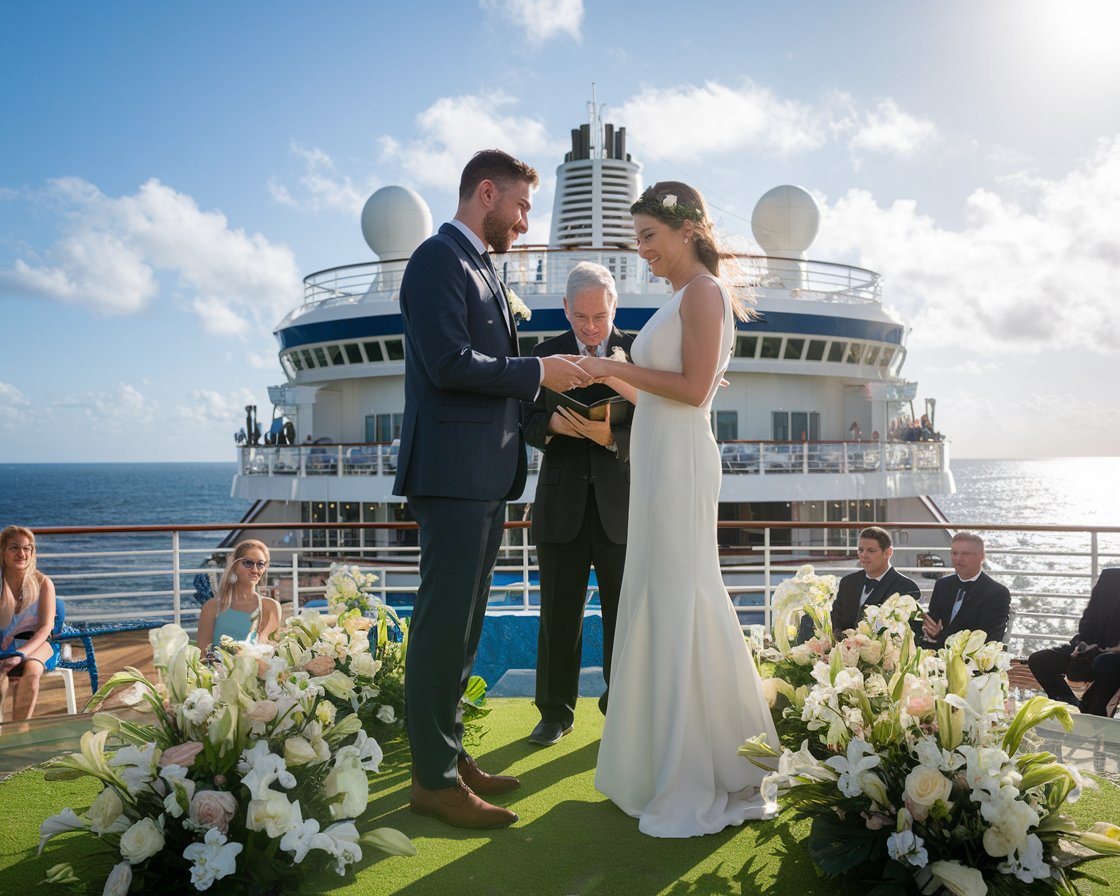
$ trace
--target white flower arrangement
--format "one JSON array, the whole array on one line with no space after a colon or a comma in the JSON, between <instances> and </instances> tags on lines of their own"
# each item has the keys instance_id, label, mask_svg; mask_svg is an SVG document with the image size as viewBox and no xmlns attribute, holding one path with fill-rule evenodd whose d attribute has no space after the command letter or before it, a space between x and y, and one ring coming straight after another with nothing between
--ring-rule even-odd
<instances>
[{"instance_id":1,"label":"white flower arrangement","mask_svg":"<svg viewBox=\"0 0 1120 896\"><path fill-rule=\"evenodd\" d=\"M790 646L790 637L796 634L799 621L803 613L811 616L818 631L831 636L830 612L838 581L834 575L817 575L811 565L806 564L799 568L795 576L780 583L773 595L774 615L774 641L782 655L789 652Z\"/></svg>"},{"instance_id":2,"label":"white flower arrangement","mask_svg":"<svg viewBox=\"0 0 1120 896\"><path fill-rule=\"evenodd\" d=\"M982 632L955 633L937 653L919 648L910 625L918 606L911 596L894 595L878 607L869 607L859 625L833 644L827 635L771 655L762 670L775 682L775 721L784 743L801 746L777 751L758 738L744 744L739 753L771 770L760 788L770 799L786 791L788 801L813 822L806 845L817 868L826 875L881 869L885 887L904 889L906 875L925 893L942 886L959 896L983 896L990 888L1004 892L1026 883L1057 893L1077 892L1071 881L1079 875L1060 842L1076 843L1081 853L1071 861L1120 854L1120 827L1103 823L1081 833L1061 809L1077 800L1085 784L1077 770L1058 761L1053 754L1021 751L1023 736L1048 717L1071 729L1070 707L1043 697L1031 698L1009 719L1006 653L999 642L986 642ZM777 600L779 611L800 605L822 607L827 603L817 589L824 584L805 566ZM775 641L787 640L788 612L776 612Z\"/></svg>"},{"instance_id":3,"label":"white flower arrangement","mask_svg":"<svg viewBox=\"0 0 1120 896\"><path fill-rule=\"evenodd\" d=\"M185 885L185 868L193 889L226 895L254 891L285 892L297 889L305 877L328 868L343 876L368 847L399 855L415 854L410 841L398 832L381 828L360 837L353 821L364 813L369 793L368 773L378 771L382 749L363 729L356 711L377 689L338 681L335 665L369 649L369 637L350 637L355 631L300 617L296 628L305 635L313 627L316 635L306 647L297 635L284 635L279 646L241 644L236 654L219 649L209 666L177 625L150 633L161 683L153 684L134 668L118 673L92 698L95 707L119 687L139 686L154 717L150 725L121 721L106 712L94 715L93 729L82 736L80 752L52 761L47 779L93 776L104 787L83 816L68 808L41 823L40 853L54 836L65 831L89 831L114 847L122 860L110 870L103 892L111 894ZM53 880L74 876L70 865L56 865L47 875ZM106 743L110 735L127 745L114 751ZM332 692L346 697L332 702Z\"/></svg>"},{"instance_id":4,"label":"white flower arrangement","mask_svg":"<svg viewBox=\"0 0 1120 896\"><path fill-rule=\"evenodd\" d=\"M357 609L366 614L382 601L373 593L378 578L375 574L363 572L358 566L334 563L330 568L330 573L325 585L325 596L331 613L340 613L350 609Z\"/></svg>"}]
</instances>

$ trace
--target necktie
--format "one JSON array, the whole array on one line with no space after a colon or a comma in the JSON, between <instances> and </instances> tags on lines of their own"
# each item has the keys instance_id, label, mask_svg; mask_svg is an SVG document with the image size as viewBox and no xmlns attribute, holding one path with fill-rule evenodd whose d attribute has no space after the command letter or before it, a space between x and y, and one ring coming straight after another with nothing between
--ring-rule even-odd
<instances>
[{"instance_id":1,"label":"necktie","mask_svg":"<svg viewBox=\"0 0 1120 896\"><path fill-rule=\"evenodd\" d=\"M510 323L510 312L502 283L496 272L492 259L489 252L483 252L481 257L485 267L492 276L492 286L496 287L499 298L499 309L508 328Z\"/></svg>"},{"instance_id":2,"label":"necktie","mask_svg":"<svg viewBox=\"0 0 1120 896\"><path fill-rule=\"evenodd\" d=\"M949 619L952 622L963 604L967 594L971 582L961 582Z\"/></svg>"}]
</instances>

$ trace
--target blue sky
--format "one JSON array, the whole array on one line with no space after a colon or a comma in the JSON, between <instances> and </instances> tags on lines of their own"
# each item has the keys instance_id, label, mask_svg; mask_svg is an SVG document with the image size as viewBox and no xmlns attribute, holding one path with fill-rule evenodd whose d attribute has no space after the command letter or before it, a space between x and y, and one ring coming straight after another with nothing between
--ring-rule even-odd
<instances>
[{"instance_id":1,"label":"blue sky","mask_svg":"<svg viewBox=\"0 0 1120 896\"><path fill-rule=\"evenodd\" d=\"M867 266L885 275L885 300L913 325L905 374L938 401L938 421L959 456L1114 455L1120 442L1115 370L1120 339L1120 236L1120 4L1107 0L945 0L939 3L709 2L643 5L575 0L492 0L398 4L367 2L26 2L0 4L0 78L4 95L0 178L0 461L233 460L232 438L250 401L268 415L266 387L282 381L272 328L300 299L300 277L322 268L371 260L357 223L361 204L379 186L398 182L424 194L437 222L451 216L459 169L474 150L496 144L528 160L545 174L528 240L546 241L555 172L573 127L585 121L593 81L607 120L626 126L645 181L684 179L704 189L725 232L747 235L754 201L777 183L797 183L815 192L825 213L810 257Z\"/></svg>"}]
</instances>

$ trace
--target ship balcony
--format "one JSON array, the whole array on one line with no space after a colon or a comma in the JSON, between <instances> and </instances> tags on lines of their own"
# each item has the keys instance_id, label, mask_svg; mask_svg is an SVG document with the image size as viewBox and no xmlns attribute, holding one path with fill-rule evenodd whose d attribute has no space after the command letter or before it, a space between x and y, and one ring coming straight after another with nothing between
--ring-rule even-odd
<instances>
[{"instance_id":1,"label":"ship balcony","mask_svg":"<svg viewBox=\"0 0 1120 896\"><path fill-rule=\"evenodd\" d=\"M574 249L529 245L512 247L506 254L492 256L496 269L508 286L524 298L563 294L570 271L579 262L594 262L605 266L614 274L619 295L665 295L665 281L653 275L645 261L630 246ZM737 254L728 265L724 277L732 286L780 294L786 298L849 304L881 303L881 279L878 273L863 268L837 263L772 256ZM406 263L401 261L359 263L327 269L308 275L304 280L304 303L294 314L301 315L315 308L352 304L366 298L396 299Z\"/></svg>"},{"instance_id":2,"label":"ship balcony","mask_svg":"<svg viewBox=\"0 0 1120 896\"><path fill-rule=\"evenodd\" d=\"M725 441L719 443L723 478L721 501L773 501L884 498L947 493L953 491L947 442L869 442L817 441L813 442ZM238 449L238 469L232 489L232 496L251 500L399 502L392 492L398 449L396 442L284 446L244 446ZM531 448L529 460L530 481L525 497L532 496L542 453Z\"/></svg>"}]
</instances>

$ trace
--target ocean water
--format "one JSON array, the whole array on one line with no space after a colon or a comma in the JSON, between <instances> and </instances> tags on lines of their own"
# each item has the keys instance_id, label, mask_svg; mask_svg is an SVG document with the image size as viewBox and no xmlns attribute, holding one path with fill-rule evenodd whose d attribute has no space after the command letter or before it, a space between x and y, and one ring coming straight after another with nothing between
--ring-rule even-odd
<instances>
[{"instance_id":1,"label":"ocean water","mask_svg":"<svg viewBox=\"0 0 1120 896\"><path fill-rule=\"evenodd\" d=\"M229 497L234 463L153 463L149 464L0 464L0 526L16 523L32 527L167 524L236 524L251 504ZM1015 460L954 460L955 494L931 496L954 525L1060 525L1120 527L1120 457ZM122 553L115 557L51 557L105 549L106 539L94 536L42 536L40 567L54 578L61 594L112 594L123 590L155 592L146 598L102 598L97 609L139 601L166 604L171 574L143 575L143 570L170 569L169 536L113 535L113 549ZM1013 589L1039 595L1087 593L1090 543L1085 533L987 533L989 559ZM188 550L182 565L202 565L227 532L183 533L182 547ZM1105 554L1102 565L1120 563L1120 535L1105 535L1098 540L1098 550ZM183 575L182 587L190 591L190 575ZM1051 552L1041 556L1025 553L1041 549Z\"/></svg>"}]
</instances>

